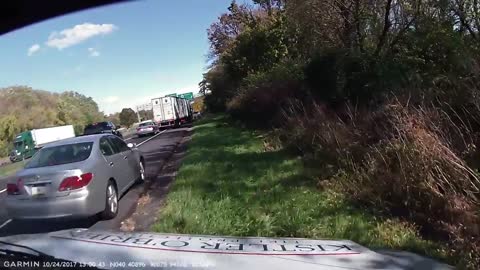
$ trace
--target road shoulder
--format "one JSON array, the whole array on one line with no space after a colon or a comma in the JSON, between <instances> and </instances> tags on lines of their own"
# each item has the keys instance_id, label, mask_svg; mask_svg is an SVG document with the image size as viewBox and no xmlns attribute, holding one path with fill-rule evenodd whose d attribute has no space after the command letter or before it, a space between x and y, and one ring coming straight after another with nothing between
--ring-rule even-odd
<instances>
[{"instance_id":1,"label":"road shoulder","mask_svg":"<svg viewBox=\"0 0 480 270\"><path fill-rule=\"evenodd\" d=\"M130 217L122 221L120 229L122 231L128 232L135 231L148 231L153 224L158 220L158 212L162 207L165 201L165 198L175 178L177 172L181 165L183 158L186 154L187 145L191 138L192 129L190 128L186 130L182 140L177 143L170 156L162 167L161 167L157 176L147 181L144 192L140 197L136 206L135 210Z\"/></svg>"}]
</instances>

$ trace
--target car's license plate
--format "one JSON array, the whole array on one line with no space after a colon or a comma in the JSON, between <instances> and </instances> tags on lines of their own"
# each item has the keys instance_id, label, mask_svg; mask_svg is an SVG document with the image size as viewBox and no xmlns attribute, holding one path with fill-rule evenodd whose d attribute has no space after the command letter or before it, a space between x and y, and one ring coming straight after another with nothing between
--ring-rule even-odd
<instances>
[{"instance_id":1,"label":"car's license plate","mask_svg":"<svg viewBox=\"0 0 480 270\"><path fill-rule=\"evenodd\" d=\"M32 186L31 191L32 196L41 196L46 194L46 187L33 187Z\"/></svg>"}]
</instances>

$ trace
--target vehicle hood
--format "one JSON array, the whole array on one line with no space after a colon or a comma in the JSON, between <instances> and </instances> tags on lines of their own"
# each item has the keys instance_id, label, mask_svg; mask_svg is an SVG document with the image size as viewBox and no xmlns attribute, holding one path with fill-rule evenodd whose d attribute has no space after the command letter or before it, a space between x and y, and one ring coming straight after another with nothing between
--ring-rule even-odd
<instances>
[{"instance_id":1,"label":"vehicle hood","mask_svg":"<svg viewBox=\"0 0 480 270\"><path fill-rule=\"evenodd\" d=\"M228 237L198 235L164 234L145 232L118 232L81 229L72 229L45 234L21 235L0 238L1 241L27 246L58 258L75 262L88 264L104 269L112 269L120 267L128 269L135 268L201 269L282 269L291 270L316 269L454 269L449 266L407 252L373 251L351 241L345 240L320 240L293 238ZM25 251L20 248L0 244L0 248Z\"/></svg>"}]
</instances>

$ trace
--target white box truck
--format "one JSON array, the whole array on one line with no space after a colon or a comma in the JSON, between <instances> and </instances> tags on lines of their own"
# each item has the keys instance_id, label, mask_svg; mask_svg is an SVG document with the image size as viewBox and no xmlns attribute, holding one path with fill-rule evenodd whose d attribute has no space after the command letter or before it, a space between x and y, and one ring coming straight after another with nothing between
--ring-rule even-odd
<instances>
[{"instance_id":1,"label":"white box truck","mask_svg":"<svg viewBox=\"0 0 480 270\"><path fill-rule=\"evenodd\" d=\"M14 147L13 151L10 154L10 160L13 162L27 158L32 157L36 150L49 143L60 140L75 137L74 128L72 125L67 125L65 126L61 126L39 129L35 129L27 131L22 132L16 136L13 143Z\"/></svg>"},{"instance_id":2,"label":"white box truck","mask_svg":"<svg viewBox=\"0 0 480 270\"><path fill-rule=\"evenodd\" d=\"M156 98L152 99L152 109L155 122L161 127L167 127L178 126L184 123L191 121L193 114L189 101L185 99L171 96L165 96L167 97Z\"/></svg>"}]
</instances>

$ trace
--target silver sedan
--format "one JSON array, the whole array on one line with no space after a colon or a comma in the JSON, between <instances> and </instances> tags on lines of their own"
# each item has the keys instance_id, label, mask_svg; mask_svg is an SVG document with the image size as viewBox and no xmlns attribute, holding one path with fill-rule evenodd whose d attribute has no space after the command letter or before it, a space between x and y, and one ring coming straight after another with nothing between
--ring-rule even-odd
<instances>
[{"instance_id":1,"label":"silver sedan","mask_svg":"<svg viewBox=\"0 0 480 270\"><path fill-rule=\"evenodd\" d=\"M136 133L138 137L141 137L145 135L157 134L159 131L159 127L154 121L150 120L146 121L141 122L137 128Z\"/></svg>"},{"instance_id":2,"label":"silver sedan","mask_svg":"<svg viewBox=\"0 0 480 270\"><path fill-rule=\"evenodd\" d=\"M6 208L11 218L16 219L37 219L71 217L87 217L100 213L102 218L107 219L113 218L117 215L119 198L136 182L143 182L145 178L144 170L145 166L144 160L140 153L133 144L126 144L122 139L110 134L100 134L79 137L63 140L49 144L44 147L35 154L22 170L17 173L15 178L7 184Z\"/></svg>"}]
</instances>

